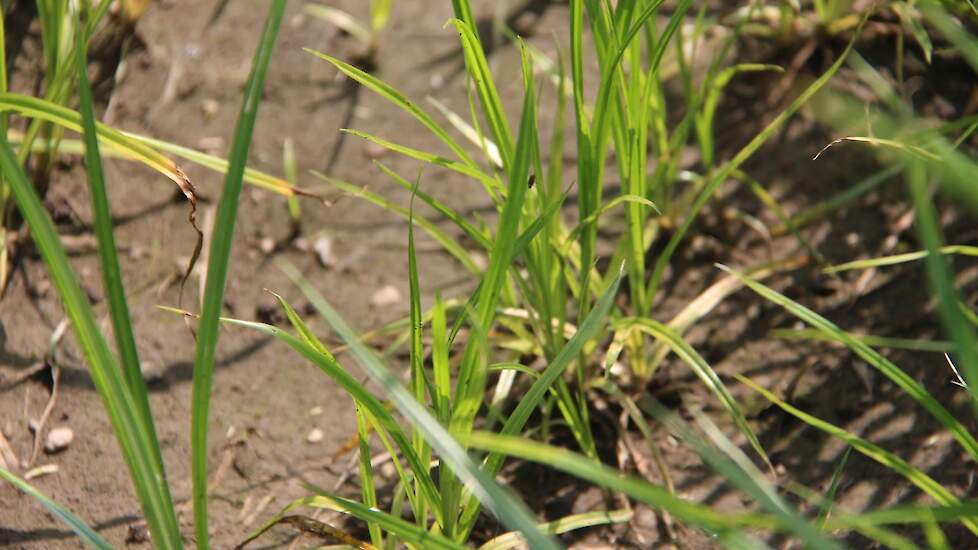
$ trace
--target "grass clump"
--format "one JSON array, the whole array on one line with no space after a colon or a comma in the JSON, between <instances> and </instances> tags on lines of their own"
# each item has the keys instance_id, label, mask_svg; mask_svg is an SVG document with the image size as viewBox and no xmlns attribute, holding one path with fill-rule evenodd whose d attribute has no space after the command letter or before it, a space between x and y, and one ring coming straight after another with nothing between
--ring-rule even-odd
<instances>
[{"instance_id":1,"label":"grass clump","mask_svg":"<svg viewBox=\"0 0 978 550\"><path fill-rule=\"evenodd\" d=\"M278 524L359 548L513 548L560 548L557 535L586 527L631 521L631 502L651 507L731 548L761 548L782 535L811 548L842 548L853 533L893 548L914 548L907 526L915 526L932 548L949 547L940 523L954 523L978 535L978 507L893 451L805 411L741 374L736 379L774 407L847 445L825 494L779 481L754 423L725 380L684 335L725 298L745 287L810 327L778 334L844 345L922 407L970 460L978 460L978 441L961 419L923 384L874 348L880 344L947 352L978 411L978 357L975 316L957 287L948 257L976 255L969 243L946 245L932 197L935 185L973 207L978 166L963 150L978 124L971 119L936 125L923 119L858 52L859 37L873 13L854 13L847 1L813 1L810 11L751 4L728 19L729 32L703 73L695 71L695 50L714 20L706 8L689 0L628 2L569 1L567 54L554 61L516 36L522 81L519 117L507 112L468 0L452 0L451 30L458 34L469 93L468 118L432 101L451 129L416 102L362 67L314 50L306 50L409 114L449 150L451 159L354 129L349 132L392 151L473 180L496 212L493 226L470 219L385 164L378 169L412 194L409 207L320 173L333 186L383 207L406 220L410 309L403 338L408 348L406 383L362 340L309 280L287 261L278 264L347 347L349 360L338 356L284 298L274 295L292 330L221 315L238 201L244 180L288 195L293 223L298 224L296 160L291 143L285 147L285 180L245 168L267 67L286 3L274 0L258 46L228 161L96 124L86 73L86 44L105 8L66 18L68 4L39 3L48 79L43 100L9 93L0 77L0 110L33 118L27 133L0 141L0 171L51 273L119 441L155 543L160 548L180 548L184 542L173 507L128 314L101 167L101 149L144 163L176 181L191 199L193 187L165 152L227 173L208 256L207 282L196 337L191 428L195 545L209 548L207 476L208 415L219 326L223 321L274 337L314 365L350 395L355 411L360 490L359 501L315 488L270 518L238 545L248 546ZM922 260L947 336L943 342L855 335L761 280L813 261L830 273ZM804 254L732 270L666 320L659 314L676 256L707 206L730 180L748 189L780 222L771 235L793 235ZM846 36L830 65L724 161L715 126L723 95L731 81L751 72L780 72L776 64L728 62L730 49L742 35L762 35L769 18L766 35L808 28L810 38ZM824 123L846 134L825 148L871 146L887 169L792 217L748 171L749 161L781 133L792 116L810 105ZM24 166L32 151L49 157L73 151L86 153L100 259L118 355L104 339ZM655 428L670 432L751 504L732 514L677 495L663 465L661 485L606 465L592 415L596 395L614 402L657 452ZM916 213L921 251L829 265L800 229L902 174ZM535 462L628 498L629 506L543 519L497 479L507 459ZM850 513L834 502L852 449L906 479L933 503ZM884 2L928 61L950 46L978 70L978 53L959 9L931 2ZM668 355L674 353L719 404L750 457L696 407L683 407L689 422L645 391ZM460 300L435 299L424 310L415 229L425 231L480 281ZM826 87L843 69L852 70L881 101L865 119L873 131L861 135L850 126L861 106ZM77 518L4 469L0 476L37 498L93 547L107 545ZM373 2L370 30L345 22L374 55L392 2ZM365 523L364 533L352 533L295 511L307 507L339 511ZM389 496L377 490L373 460L380 448L389 455L398 479ZM548 83L553 84L554 129L544 136L539 120ZM414 207L422 202L472 243L468 248ZM477 527L487 514L511 531L488 538ZM570 435L576 449L554 446L553 426ZM351 360L384 394L377 395L347 367ZM676 109L666 81L675 76L684 108ZM81 142L62 138L64 128L82 132ZM574 150L577 164L565 167L564 150ZM699 160L691 165L682 158L692 148ZM68 106L77 88L80 108ZM577 210L565 208L573 191ZM585 70L596 64L597 81Z\"/></svg>"}]
</instances>

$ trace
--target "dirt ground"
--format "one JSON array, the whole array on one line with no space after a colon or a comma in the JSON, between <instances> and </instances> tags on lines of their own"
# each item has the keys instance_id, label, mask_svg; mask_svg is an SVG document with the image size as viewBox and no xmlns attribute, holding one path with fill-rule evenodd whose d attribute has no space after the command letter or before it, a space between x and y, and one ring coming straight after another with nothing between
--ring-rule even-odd
<instances>
[{"instance_id":1,"label":"dirt ground","mask_svg":"<svg viewBox=\"0 0 978 550\"><path fill-rule=\"evenodd\" d=\"M332 459L356 428L350 400L321 373L275 342L239 328L223 329L211 411L212 523L214 545L226 549L291 500L308 494L306 483L353 495L359 492L348 456ZM795 386L796 406L856 432L918 465L960 496L975 495L972 467L944 432L896 388L845 351L821 344L781 341L767 335L772 328L795 326L787 314L743 291L725 301L690 333L690 340L724 377L740 372L770 388ZM105 121L116 127L225 155L266 3L160 0L137 25L144 47L131 52L105 111ZM328 237L341 266L322 267L314 252L289 239L290 221L282 198L249 187L243 193L227 293L227 312L236 317L276 322L276 307L264 288L279 292L304 311L306 302L277 266L281 259L295 264L356 328L367 330L407 314L406 300L376 308L371 295L390 284L407 297L406 225L380 208L348 197L329 207L303 202L303 237L307 244ZM435 152L445 152L417 123L368 91L352 87L324 63L301 51L304 46L349 59L356 44L323 22L303 15L301 2L291 2L272 64L252 149L252 166L280 175L283 141L294 141L303 187L323 188L307 171L319 170L407 204L407 195L370 164L376 157L406 176L416 175L418 163L383 153L337 130L349 126ZM142 168L113 159L106 166L133 319L174 498L185 504L190 493L189 428L193 341L182 319L155 306L177 304L177 278L192 250L194 236L170 182ZM35 465L57 464L58 471L33 480L38 488L85 519L114 545L138 544L139 507L100 401L70 336L58 346L59 394L47 427L70 426L76 439L63 453L38 455ZM860 273L832 278L811 267L773 279L777 287L853 331L912 338L939 338L939 329L921 270L911 267L880 271L858 290ZM431 95L461 113L468 112L455 33L441 27L451 15L451 3L440 0L398 0L382 41L378 75L415 100ZM874 170L871 158L840 148L814 168L809 159L832 137L804 115L746 168L794 212L847 187ZM790 237L769 244L719 207L707 213L674 265L664 287L663 318L720 278L713 262L748 266L793 249ZM0 383L41 362L63 313L40 258L29 253L21 259L0 305ZM804 232L832 262L885 253L884 241L893 234L901 246L918 249L913 232L895 225L907 211L896 181ZM784 484L795 481L824 492L844 447L760 403L730 379L738 397L746 403ZM97 259L88 230L92 220L80 162L69 157L55 173L47 199L74 251L72 261L100 315L105 316ZM33 500L4 485L0 489L0 544L15 548L79 547L71 533ZM601 496L565 476L516 464L506 472L543 520L602 507ZM866 458L852 454L838 496L843 508L855 510L920 499L920 492ZM0 428L23 461L31 455L30 421L39 418L51 392L47 374L0 390ZM732 511L750 506L671 437L658 442L683 496ZM641 509L631 525L582 533L566 540L592 546L712 548L708 538L682 530L670 544L662 520ZM941 354L900 352L890 355L974 430L963 394L953 385ZM474 283L449 256L422 240L421 282L425 295L462 296ZM729 148L738 147L739 129L773 114L751 98L771 81L749 79L734 87L723 122ZM683 364L669 361L647 391L668 403L716 407ZM473 183L429 167L422 178L426 190L457 207L488 215L492 207ZM566 4L535 1L510 4L526 11L518 22L533 30L532 42L552 53L554 35L566 34ZM518 63L513 48L499 47L491 55L506 105L519 105ZM205 199L200 219L211 217L223 178L188 163L182 164ZM731 190L722 205L774 221L749 195ZM612 460L616 457L617 414L595 414ZM957 262L962 284L974 304L978 264ZM950 242L976 239L963 220L948 212ZM291 541L288 531L277 531L254 546L279 547ZM363 17L366 3L348 0L330 3ZM37 34L26 35L20 57L29 60ZM196 275L187 284L185 304L199 296ZM330 333L310 310L307 318L321 335ZM192 530L188 502L181 516L188 538ZM476 13L491 21L492 3L482 2ZM818 54L805 70L825 69ZM322 430L322 441L306 441L314 429ZM965 533L947 532L965 547Z\"/></svg>"}]
</instances>

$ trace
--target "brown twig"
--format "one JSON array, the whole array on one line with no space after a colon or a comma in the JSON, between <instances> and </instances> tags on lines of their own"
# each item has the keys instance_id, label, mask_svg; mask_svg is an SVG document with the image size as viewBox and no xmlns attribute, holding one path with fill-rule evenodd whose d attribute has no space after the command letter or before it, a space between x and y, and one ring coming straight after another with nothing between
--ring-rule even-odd
<instances>
[{"instance_id":1,"label":"brown twig","mask_svg":"<svg viewBox=\"0 0 978 550\"><path fill-rule=\"evenodd\" d=\"M42 361L8 378L5 378L2 385L0 385L0 390L6 390L14 387L33 376L47 368L48 365Z\"/></svg>"},{"instance_id":2,"label":"brown twig","mask_svg":"<svg viewBox=\"0 0 978 550\"><path fill-rule=\"evenodd\" d=\"M60 375L60 368L51 362L52 384L51 393L44 410L34 430L34 440L31 454L27 464L28 468L33 466L40 451L42 445L44 428L56 404L58 395Z\"/></svg>"}]
</instances>

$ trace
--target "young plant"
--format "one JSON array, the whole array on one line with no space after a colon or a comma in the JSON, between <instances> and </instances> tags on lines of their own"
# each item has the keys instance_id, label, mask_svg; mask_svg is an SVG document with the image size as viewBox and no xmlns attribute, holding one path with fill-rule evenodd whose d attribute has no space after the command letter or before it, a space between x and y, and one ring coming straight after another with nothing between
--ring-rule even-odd
<instances>
[{"instance_id":1,"label":"young plant","mask_svg":"<svg viewBox=\"0 0 978 550\"><path fill-rule=\"evenodd\" d=\"M506 271L498 303L525 311L526 317L498 319L519 343L514 348L529 350L551 363L563 351L567 336L586 317L621 264L625 265L628 297L611 311L614 318L649 319L667 266L700 212L727 178L744 175L739 168L838 71L852 47L852 42L832 66L732 158L721 164L715 157L712 123L721 90L738 72L773 69L766 65L738 65L721 71L728 42L699 85L694 84L679 29L692 2L678 2L661 32L655 22L663 2L621 3L614 8L607 3L578 0L570 2L570 75L567 81L560 63L556 64L557 110L555 129L546 154L542 150L543 138L534 124L527 132L532 141L529 157L521 156L524 130L514 137L482 47L468 0L452 0L456 18L452 22L459 35L472 92L469 122L436 104L452 124L482 151L482 164L421 107L389 85L349 64L324 54L311 52L410 114L450 149L455 158L449 159L358 131L351 132L401 154L460 173L477 181L506 222L527 226L565 197L563 154L565 101L570 98L576 124L578 223L569 227L557 216L549 217L539 237L530 243L517 268ZM620 355L639 387L653 376L666 353L677 347L688 324L672 330L640 330L635 323L615 323L582 348L587 351L574 361L574 385L559 377L555 382L558 408L586 456L597 457L585 389L597 366L593 353L595 342L611 336L615 360ZM689 105L682 121L670 128L660 66L673 45ZM764 453L719 376L694 353L679 353L718 398L762 458ZM417 196L491 254L497 251L485 232L432 196ZM611 257L599 257L596 250L599 223L620 207L624 212L624 231L617 237ZM584 93L584 28L586 13L600 72L596 98L590 103ZM473 272L473 257L428 220L418 215L414 223L427 231ZM681 153L692 140L701 149L701 173L688 175L692 185L678 185ZM326 178L331 183L404 216L405 209L350 184ZM621 183L619 192L606 199L605 186L612 169ZM650 270L646 263L653 245L668 237ZM411 184L382 164L380 169L406 188ZM516 197L509 194L514 176L526 182ZM703 15L700 11L692 40L697 40ZM468 391L467 372L462 372L461 387ZM515 215L512 207L516 199L524 205ZM614 163L607 167L605 160L613 153Z\"/></svg>"},{"instance_id":2,"label":"young plant","mask_svg":"<svg viewBox=\"0 0 978 550\"><path fill-rule=\"evenodd\" d=\"M105 2L82 23L74 19L70 62L58 59L59 71L52 78L48 88L66 96L72 82L78 82L81 115L50 102L3 92L0 102L5 110L15 110L34 119L31 129L41 120L82 131L104 284L120 359L115 357L98 328L92 309L72 270L52 222L22 166L37 133L30 130L20 145L20 157L15 154L5 134L0 137L0 170L27 225L54 282L106 410L129 470L155 545L164 549L183 548L183 541L169 489L129 319L101 166L100 142L165 173L182 186L190 183L173 162L139 141L95 123L91 91L87 80L86 45L95 24L110 3ZM247 151L265 73L286 2L277 0L272 4L249 81L228 173L222 210L212 243L211 272L221 277L210 282L205 298L205 320L213 318L215 326L221 300L217 297L218 310L212 312L214 297L222 291L234 219L234 204L244 176ZM203 321L197 344L203 350L195 374L194 426L204 425L203 434L195 430L194 437L195 473L202 472L206 482L206 410L216 333ZM100 548L106 545L69 513L62 510L5 470L2 477L38 498L77 531L90 544ZM195 486L195 516L198 528L197 547L207 548L206 493Z\"/></svg>"}]
</instances>

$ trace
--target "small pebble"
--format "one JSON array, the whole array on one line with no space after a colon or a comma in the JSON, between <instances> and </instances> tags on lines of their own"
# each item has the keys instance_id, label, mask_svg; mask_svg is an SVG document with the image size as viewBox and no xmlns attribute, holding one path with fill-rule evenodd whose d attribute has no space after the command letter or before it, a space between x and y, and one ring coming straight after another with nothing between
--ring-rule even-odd
<instances>
[{"instance_id":1,"label":"small pebble","mask_svg":"<svg viewBox=\"0 0 978 550\"><path fill-rule=\"evenodd\" d=\"M150 361L142 361L140 364L140 369L146 381L157 381L163 378L166 370L162 364L157 363Z\"/></svg>"},{"instance_id":2,"label":"small pebble","mask_svg":"<svg viewBox=\"0 0 978 550\"><path fill-rule=\"evenodd\" d=\"M202 114L205 119L209 119L213 117L217 112L220 106L218 100L211 98L202 100L200 108Z\"/></svg>"},{"instance_id":3,"label":"small pebble","mask_svg":"<svg viewBox=\"0 0 978 550\"><path fill-rule=\"evenodd\" d=\"M44 446L44 451L48 453L54 453L59 452L65 449L72 443L74 436L73 431L67 427L59 427L52 429L48 434Z\"/></svg>"},{"instance_id":4,"label":"small pebble","mask_svg":"<svg viewBox=\"0 0 978 550\"><path fill-rule=\"evenodd\" d=\"M315 241L312 247L319 261L323 267L330 268L335 267L337 261L333 253L332 246L332 240L328 237L322 236Z\"/></svg>"},{"instance_id":5,"label":"small pebble","mask_svg":"<svg viewBox=\"0 0 978 550\"><path fill-rule=\"evenodd\" d=\"M207 152L212 152L216 153L224 149L225 145L225 141L223 137L219 136L212 136L210 137L204 137L198 140L197 144L199 148Z\"/></svg>"},{"instance_id":6,"label":"small pebble","mask_svg":"<svg viewBox=\"0 0 978 550\"><path fill-rule=\"evenodd\" d=\"M292 246L297 250L301 252L309 252L312 247L308 240L304 237L296 237L292 242Z\"/></svg>"},{"instance_id":7,"label":"small pebble","mask_svg":"<svg viewBox=\"0 0 978 550\"><path fill-rule=\"evenodd\" d=\"M356 118L363 120L367 120L371 119L372 115L372 109L362 106L358 106L353 109L353 113Z\"/></svg>"},{"instance_id":8,"label":"small pebble","mask_svg":"<svg viewBox=\"0 0 978 550\"><path fill-rule=\"evenodd\" d=\"M374 307L380 308L393 305L399 303L402 299L400 291L392 285L386 285L372 294L370 302Z\"/></svg>"},{"instance_id":9,"label":"small pebble","mask_svg":"<svg viewBox=\"0 0 978 550\"><path fill-rule=\"evenodd\" d=\"M269 237L264 237L259 242L259 248L261 252L267 255L273 252L275 248L275 240Z\"/></svg>"},{"instance_id":10,"label":"small pebble","mask_svg":"<svg viewBox=\"0 0 978 550\"><path fill-rule=\"evenodd\" d=\"M322 442L324 438L324 434L321 429L315 428L310 431L306 439L307 443L313 444L317 443Z\"/></svg>"},{"instance_id":11,"label":"small pebble","mask_svg":"<svg viewBox=\"0 0 978 550\"><path fill-rule=\"evenodd\" d=\"M389 153L389 149L379 144L372 142L368 142L365 148L365 154L368 158L373 159L379 159L385 156Z\"/></svg>"}]
</instances>

